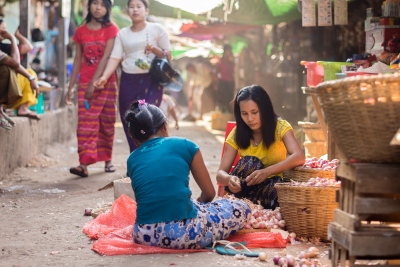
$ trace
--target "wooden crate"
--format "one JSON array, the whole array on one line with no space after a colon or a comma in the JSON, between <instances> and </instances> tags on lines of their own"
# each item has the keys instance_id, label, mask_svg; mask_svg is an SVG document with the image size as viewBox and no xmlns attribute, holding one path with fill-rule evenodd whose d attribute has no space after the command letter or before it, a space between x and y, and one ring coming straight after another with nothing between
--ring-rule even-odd
<instances>
[{"instance_id":1,"label":"wooden crate","mask_svg":"<svg viewBox=\"0 0 400 267\"><path fill-rule=\"evenodd\" d=\"M337 267L340 261L340 266L363 266L356 264L356 260L361 259L400 259L400 165L380 164L371 164L363 163L351 164L341 161L336 171L336 178L342 182L338 196L339 208L334 211L334 221L329 224L328 229L328 238L332 240L331 256L332 266Z\"/></svg>"},{"instance_id":2,"label":"wooden crate","mask_svg":"<svg viewBox=\"0 0 400 267\"><path fill-rule=\"evenodd\" d=\"M336 172L336 178L341 180L341 186L338 197L339 209L344 212L340 214L350 220L354 220L356 230L358 223L364 220L369 221L392 222L400 222L400 165L380 164L369 164L365 163L351 164L340 162Z\"/></svg>"},{"instance_id":3,"label":"wooden crate","mask_svg":"<svg viewBox=\"0 0 400 267\"><path fill-rule=\"evenodd\" d=\"M363 266L356 264L356 259L363 259L374 260L379 259L383 260L400 258L400 225L395 226L383 225L370 225L368 230L364 229L363 231L352 231L335 222L329 223L328 231L328 235L332 240L331 255L332 267L340 266ZM394 265L386 265L390 267Z\"/></svg>"}]
</instances>

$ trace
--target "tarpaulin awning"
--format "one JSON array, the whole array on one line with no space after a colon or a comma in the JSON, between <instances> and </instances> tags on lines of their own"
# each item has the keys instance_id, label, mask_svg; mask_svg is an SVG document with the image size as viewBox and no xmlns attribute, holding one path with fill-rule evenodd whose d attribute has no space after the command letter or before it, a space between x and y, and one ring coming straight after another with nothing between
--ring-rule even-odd
<instances>
[{"instance_id":1,"label":"tarpaulin awning","mask_svg":"<svg viewBox=\"0 0 400 267\"><path fill-rule=\"evenodd\" d=\"M193 22L195 23L187 23L182 25L180 29L181 32L189 34L197 34L201 35L206 34L217 35L232 34L240 32L256 27L257 26L250 25L246 25L234 23L216 23L202 24L198 22Z\"/></svg>"},{"instance_id":2,"label":"tarpaulin awning","mask_svg":"<svg viewBox=\"0 0 400 267\"><path fill-rule=\"evenodd\" d=\"M221 5L211 10L211 18L216 18L220 20L225 20L229 22L252 25L257 25L278 24L282 22L288 22L301 19L301 14L298 9L298 0L236 0L232 6L231 13L226 15L226 7ZM150 0L150 14L156 16L176 18L189 19L196 21L207 21L207 15L197 15L181 10L178 8L164 5L155 0ZM198 0L192 2L194 6Z\"/></svg>"}]
</instances>

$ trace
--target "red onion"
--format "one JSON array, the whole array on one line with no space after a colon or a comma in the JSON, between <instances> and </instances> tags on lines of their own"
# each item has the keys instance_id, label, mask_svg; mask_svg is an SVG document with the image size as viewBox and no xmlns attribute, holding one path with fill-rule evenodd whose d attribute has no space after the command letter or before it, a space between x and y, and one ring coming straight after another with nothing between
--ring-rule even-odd
<instances>
[{"instance_id":1,"label":"red onion","mask_svg":"<svg viewBox=\"0 0 400 267\"><path fill-rule=\"evenodd\" d=\"M91 216L92 209L90 208L86 208L84 214L84 216Z\"/></svg>"},{"instance_id":2,"label":"red onion","mask_svg":"<svg viewBox=\"0 0 400 267\"><path fill-rule=\"evenodd\" d=\"M281 257L279 255L275 255L273 259L274 264L277 265L278 265L278 261L279 261Z\"/></svg>"},{"instance_id":3,"label":"red onion","mask_svg":"<svg viewBox=\"0 0 400 267\"><path fill-rule=\"evenodd\" d=\"M311 262L304 258L302 258L301 260L300 258L299 265L301 266L305 266L303 265L310 266L311 264Z\"/></svg>"},{"instance_id":4,"label":"red onion","mask_svg":"<svg viewBox=\"0 0 400 267\"><path fill-rule=\"evenodd\" d=\"M293 267L297 264L296 263L293 256L289 254L287 256L286 254L287 266L289 267Z\"/></svg>"},{"instance_id":5,"label":"red onion","mask_svg":"<svg viewBox=\"0 0 400 267\"><path fill-rule=\"evenodd\" d=\"M285 257L281 257L279 260L277 265L279 266L283 266L288 264L288 262L286 258Z\"/></svg>"},{"instance_id":6,"label":"red onion","mask_svg":"<svg viewBox=\"0 0 400 267\"><path fill-rule=\"evenodd\" d=\"M298 257L300 258L298 259L305 259L306 257L306 252L304 251L302 251L300 252Z\"/></svg>"}]
</instances>

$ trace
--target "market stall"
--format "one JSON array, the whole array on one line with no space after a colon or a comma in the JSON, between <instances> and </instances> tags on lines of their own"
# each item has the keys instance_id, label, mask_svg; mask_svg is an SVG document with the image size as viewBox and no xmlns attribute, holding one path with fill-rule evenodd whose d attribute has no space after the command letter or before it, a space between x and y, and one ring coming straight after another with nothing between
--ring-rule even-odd
<instances>
[{"instance_id":1,"label":"market stall","mask_svg":"<svg viewBox=\"0 0 400 267\"><path fill-rule=\"evenodd\" d=\"M293 180L301 179L304 175L298 167L286 173L286 177L292 180L292 185L276 185L277 189L283 200L281 207L283 215L291 232L295 227L297 234L310 235L317 234L330 240L332 244L330 255L332 266L359 266L360 260L384 260L388 265L399 263L391 260L400 258L400 201L400 184L398 178L400 167L399 129L400 125L400 93L399 54L400 19L398 15L400 4L394 1L383 1L381 10L366 9L367 17L365 21L365 54L352 56L345 62L303 61L299 63L307 69L307 86L302 88L303 93L311 96L313 108L318 118L317 126L322 131L326 147L327 159L339 158L338 165L333 178L341 183L335 200L326 199L332 194L329 187L321 188L321 192L311 191L310 183L294 187ZM306 136L310 135L305 125L310 128L311 122L299 122ZM308 138L307 142L317 146L319 140ZM316 229L321 229L321 225L326 226L327 232L316 233ZM288 197L293 197L289 206L285 202ZM293 214L297 215L292 223L290 218ZM303 220L308 222L299 229ZM307 215L297 211L309 211ZM306 6L312 9L313 5Z\"/></svg>"}]
</instances>

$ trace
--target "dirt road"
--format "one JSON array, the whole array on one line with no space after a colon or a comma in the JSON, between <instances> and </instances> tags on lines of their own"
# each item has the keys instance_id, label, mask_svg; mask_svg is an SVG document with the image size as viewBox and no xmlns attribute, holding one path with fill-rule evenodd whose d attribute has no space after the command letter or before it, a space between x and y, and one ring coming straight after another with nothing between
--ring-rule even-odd
<instances>
[{"instance_id":1,"label":"dirt road","mask_svg":"<svg viewBox=\"0 0 400 267\"><path fill-rule=\"evenodd\" d=\"M273 266L272 260L261 262L252 258L241 261L235 260L229 256L222 256L213 252L205 252L186 255L179 254L163 255L159 254L141 255L101 256L91 250L93 241L81 232L83 225L92 218L87 216L83 216L85 208L89 207L93 208L102 203L112 202L114 198L112 189L101 191L96 190L111 181L121 178L126 171L126 159L128 155L128 147L121 125L117 126L113 158L114 164L117 169L117 173L104 173L104 166L102 162L89 167L90 176L86 178L78 178L69 173L68 168L78 165L78 157L76 149L76 138L65 144L57 144L50 148L45 155L40 155L25 168L19 168L0 183L0 266L153 266ZM171 135L183 136L193 140L199 145L212 179L214 179L218 168L224 134L224 132L210 130L208 122L198 121L197 123L181 122L181 129L177 131L171 128ZM293 246L288 246L285 250L279 249L265 249L257 250L267 252L271 260L275 253L283 253L287 252L295 255L310 245L304 244ZM326 266L330 265L325 253L328 249L327 244L319 247L322 254L319 259ZM200 192L196 184L191 181L191 187L194 197L198 196Z\"/></svg>"}]
</instances>

